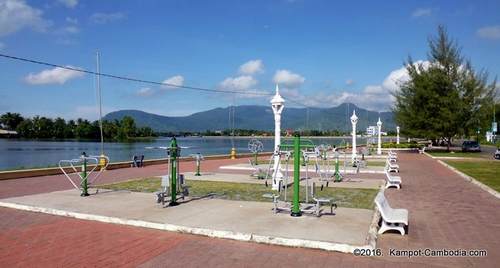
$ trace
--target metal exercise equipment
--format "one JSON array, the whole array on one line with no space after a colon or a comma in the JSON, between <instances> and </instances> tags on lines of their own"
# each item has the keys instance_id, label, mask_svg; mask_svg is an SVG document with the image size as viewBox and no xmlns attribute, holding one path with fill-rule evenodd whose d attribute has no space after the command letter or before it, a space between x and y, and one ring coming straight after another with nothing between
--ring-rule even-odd
<instances>
[{"instance_id":1,"label":"metal exercise equipment","mask_svg":"<svg viewBox=\"0 0 500 268\"><path fill-rule=\"evenodd\" d=\"M200 171L201 160L202 162L204 159L203 155L201 153L197 153L195 154L191 154L190 156L195 159L196 163L196 171L195 176L201 176Z\"/></svg>"},{"instance_id":2,"label":"metal exercise equipment","mask_svg":"<svg viewBox=\"0 0 500 268\"><path fill-rule=\"evenodd\" d=\"M304 150L301 150L307 147L301 148L300 134L295 134L293 146L293 151L282 151L281 155L285 155L285 164L286 164L284 180L284 186L280 185L278 194L266 194L265 197L269 197L273 199L274 208L273 209L274 213L277 213L281 211L285 211L290 212L291 216L296 217L300 217L303 213L312 214L318 217L322 215L322 205L326 204L330 206L330 214L333 214L333 207L337 207L335 203L334 204L330 198L319 198L315 197L315 185L313 182L312 187L311 196L313 202L310 203L306 202L301 204L299 195L300 189L300 163L301 155ZM293 176L293 194L291 202L287 202L287 197L289 174L288 170L289 160L293 153L293 163L294 167ZM283 201L279 199L282 194L284 196ZM291 146L283 146L288 148Z\"/></svg>"},{"instance_id":3,"label":"metal exercise equipment","mask_svg":"<svg viewBox=\"0 0 500 268\"><path fill-rule=\"evenodd\" d=\"M316 162L316 171L320 176L320 181L326 183L327 188L330 181L331 182L340 182L343 180L343 176L340 171L339 163L340 154L338 150L330 147L322 146L319 150L327 148L325 153L321 153L322 156L319 161ZM344 174L346 170L346 155L344 152ZM334 168L332 168L331 161L333 158L335 161ZM324 185L321 185L321 190L323 189ZM330 154L329 150L331 150L333 154Z\"/></svg>"},{"instance_id":4,"label":"metal exercise equipment","mask_svg":"<svg viewBox=\"0 0 500 268\"><path fill-rule=\"evenodd\" d=\"M179 160L181 149L178 145L175 137L173 137L170 143L170 147L156 147L162 149L166 149L168 156L168 171L166 176L162 176L162 191L156 193L157 203L162 203L163 206L167 201L169 206L175 206L179 204L178 199L183 199L189 195L189 191L187 185L185 185L184 176L181 174L179 174Z\"/></svg>"},{"instance_id":5,"label":"metal exercise equipment","mask_svg":"<svg viewBox=\"0 0 500 268\"><path fill-rule=\"evenodd\" d=\"M81 197L89 196L88 189L100 176L109 164L109 158L103 155L99 156L87 156L84 151L79 158L68 160L60 160L58 164L59 167L65 176L75 188L81 191ZM100 165L102 162L101 158L105 158L104 166ZM71 168L71 172L67 173L66 169ZM81 165L80 172L77 168L78 165ZM76 182L75 179L78 179L79 178L80 182ZM78 176L71 176L75 174ZM93 177L90 175L95 174ZM97 171L98 167L100 169Z\"/></svg>"},{"instance_id":6,"label":"metal exercise equipment","mask_svg":"<svg viewBox=\"0 0 500 268\"><path fill-rule=\"evenodd\" d=\"M258 165L258 159L257 161L258 155L258 153L263 151L263 143L260 141L256 139L251 139L248 144L248 148L250 152L254 154L254 165Z\"/></svg>"}]
</instances>

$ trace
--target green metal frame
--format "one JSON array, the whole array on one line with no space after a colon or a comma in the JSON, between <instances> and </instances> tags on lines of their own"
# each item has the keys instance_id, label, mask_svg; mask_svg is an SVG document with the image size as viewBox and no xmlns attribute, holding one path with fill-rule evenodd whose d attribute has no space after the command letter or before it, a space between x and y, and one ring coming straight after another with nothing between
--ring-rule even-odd
<instances>
[{"instance_id":1,"label":"green metal frame","mask_svg":"<svg viewBox=\"0 0 500 268\"><path fill-rule=\"evenodd\" d=\"M179 204L177 201L177 176L178 160L177 158L179 154L179 148L175 137L173 137L171 141L169 150L170 164L170 179L171 199L169 205L170 206L175 206Z\"/></svg>"},{"instance_id":2,"label":"green metal frame","mask_svg":"<svg viewBox=\"0 0 500 268\"><path fill-rule=\"evenodd\" d=\"M302 213L300 209L299 197L300 187L300 161L301 157L296 157L301 154L301 145L300 134L295 132L294 139L294 183L293 187L294 191L293 195L291 215L293 217L299 217L303 214Z\"/></svg>"},{"instance_id":3,"label":"green metal frame","mask_svg":"<svg viewBox=\"0 0 500 268\"><path fill-rule=\"evenodd\" d=\"M83 161L81 175L82 179L81 183L82 189L81 197L89 196L88 189L88 182L87 165L87 161L85 152L83 152L81 157Z\"/></svg>"}]
</instances>

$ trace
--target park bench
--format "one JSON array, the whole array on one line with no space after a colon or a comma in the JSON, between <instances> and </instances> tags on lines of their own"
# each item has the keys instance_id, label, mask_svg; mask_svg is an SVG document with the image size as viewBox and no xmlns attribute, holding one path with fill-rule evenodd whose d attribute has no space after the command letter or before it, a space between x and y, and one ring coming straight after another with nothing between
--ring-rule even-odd
<instances>
[{"instance_id":1,"label":"park bench","mask_svg":"<svg viewBox=\"0 0 500 268\"><path fill-rule=\"evenodd\" d=\"M389 151L388 154L388 158L390 162L395 163L397 162L397 154L391 151Z\"/></svg>"},{"instance_id":2,"label":"park bench","mask_svg":"<svg viewBox=\"0 0 500 268\"><path fill-rule=\"evenodd\" d=\"M375 203L381 215L382 223L378 232L380 234L381 234L389 230L393 230L400 231L401 235L405 235L406 231L404 228L408 226L408 210L404 209L395 209L391 208L383 192L379 192L375 199Z\"/></svg>"},{"instance_id":3,"label":"park bench","mask_svg":"<svg viewBox=\"0 0 500 268\"><path fill-rule=\"evenodd\" d=\"M398 172L399 174L399 165L391 162L390 161L388 158L386 161L386 170L389 172Z\"/></svg>"},{"instance_id":4,"label":"park bench","mask_svg":"<svg viewBox=\"0 0 500 268\"><path fill-rule=\"evenodd\" d=\"M386 185L385 187L386 189L390 187L395 187L400 190L402 181L400 176L394 176L390 175L388 171L387 170L385 171L386 177Z\"/></svg>"}]
</instances>

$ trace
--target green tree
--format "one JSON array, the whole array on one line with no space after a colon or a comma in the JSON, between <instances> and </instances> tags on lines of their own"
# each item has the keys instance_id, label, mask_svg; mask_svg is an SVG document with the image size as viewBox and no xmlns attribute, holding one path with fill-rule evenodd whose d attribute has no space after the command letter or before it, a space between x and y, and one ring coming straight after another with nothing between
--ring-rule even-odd
<instances>
[{"instance_id":1,"label":"green tree","mask_svg":"<svg viewBox=\"0 0 500 268\"><path fill-rule=\"evenodd\" d=\"M126 138L135 137L136 135L136 127L135 122L133 118L129 116L124 116L121 121L120 124L120 129L122 133L120 135L123 139L123 135Z\"/></svg>"},{"instance_id":2,"label":"green tree","mask_svg":"<svg viewBox=\"0 0 500 268\"><path fill-rule=\"evenodd\" d=\"M451 144L451 139L457 135L469 135L472 128L476 129L483 123L487 112L492 106L495 81L489 85L487 84L488 76L486 72L475 72L470 62L463 60L457 43L449 38L444 26L439 26L437 36L429 39L428 65L421 63L415 63L410 57L405 65L409 75L409 80L401 84L400 90L394 93L396 100L393 110L396 120L401 127L404 134L431 139L435 142L443 140L448 144L448 151Z\"/></svg>"},{"instance_id":3,"label":"green tree","mask_svg":"<svg viewBox=\"0 0 500 268\"><path fill-rule=\"evenodd\" d=\"M31 119L27 118L17 125L16 131L17 131L20 137L27 138L33 138L34 136L34 132L33 123Z\"/></svg>"},{"instance_id":4,"label":"green tree","mask_svg":"<svg viewBox=\"0 0 500 268\"><path fill-rule=\"evenodd\" d=\"M53 125L53 136L56 138L61 139L65 138L66 122L63 118L58 117L58 118L55 119Z\"/></svg>"},{"instance_id":5,"label":"green tree","mask_svg":"<svg viewBox=\"0 0 500 268\"><path fill-rule=\"evenodd\" d=\"M0 124L5 128L9 130L16 130L17 126L25 119L18 113L12 113L8 112L0 116Z\"/></svg>"},{"instance_id":6,"label":"green tree","mask_svg":"<svg viewBox=\"0 0 500 268\"><path fill-rule=\"evenodd\" d=\"M65 127L64 134L64 138L74 138L75 136L75 134L76 124L74 120L69 120L66 125Z\"/></svg>"},{"instance_id":7,"label":"green tree","mask_svg":"<svg viewBox=\"0 0 500 268\"><path fill-rule=\"evenodd\" d=\"M36 138L40 138L44 139L53 137L53 123L52 119L44 117L36 116L32 119L33 124L34 134L35 139Z\"/></svg>"},{"instance_id":8,"label":"green tree","mask_svg":"<svg viewBox=\"0 0 500 268\"><path fill-rule=\"evenodd\" d=\"M80 118L76 120L75 136L76 138L83 139L87 139L91 137L92 129L92 127L89 121Z\"/></svg>"}]
</instances>

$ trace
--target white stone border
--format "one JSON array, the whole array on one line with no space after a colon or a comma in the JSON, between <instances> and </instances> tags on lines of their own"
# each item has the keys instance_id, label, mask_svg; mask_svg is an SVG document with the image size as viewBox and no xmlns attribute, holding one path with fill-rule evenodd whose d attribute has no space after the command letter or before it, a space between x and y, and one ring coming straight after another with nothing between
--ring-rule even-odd
<instances>
[{"instance_id":1,"label":"white stone border","mask_svg":"<svg viewBox=\"0 0 500 268\"><path fill-rule=\"evenodd\" d=\"M470 176L465 174L452 166L438 159L437 161L442 165L448 168L456 173L464 179L469 182L476 185L476 186L492 195L497 198L500 199L500 193L488 186L480 182L474 178Z\"/></svg>"},{"instance_id":2,"label":"white stone border","mask_svg":"<svg viewBox=\"0 0 500 268\"><path fill-rule=\"evenodd\" d=\"M278 237L228 231L213 230L209 229L183 226L165 223L157 223L139 220L132 220L120 218L66 211L57 209L38 207L14 203L0 202L0 206L15 209L27 211L36 212L79 219L86 220L125 225L155 229L188 234L201 235L216 238L230 239L234 240L292 247L297 247L319 249L330 251L336 251L346 253L352 253L357 249L368 249L372 250L376 248L376 234L374 240L371 236L373 222L370 226L368 238L368 245L358 246L348 244L309 240ZM376 217L377 211L375 211L374 218Z\"/></svg>"},{"instance_id":3,"label":"white stone border","mask_svg":"<svg viewBox=\"0 0 500 268\"><path fill-rule=\"evenodd\" d=\"M425 152L424 153L424 154L436 160L442 165L448 168L453 171L465 180L473 184L474 184L481 189L489 193L495 197L499 199L500 199L500 193L488 186L480 182L474 178L462 172L450 165L441 160L437 157L435 157ZM452 159L456 159L458 158L454 158Z\"/></svg>"}]
</instances>

